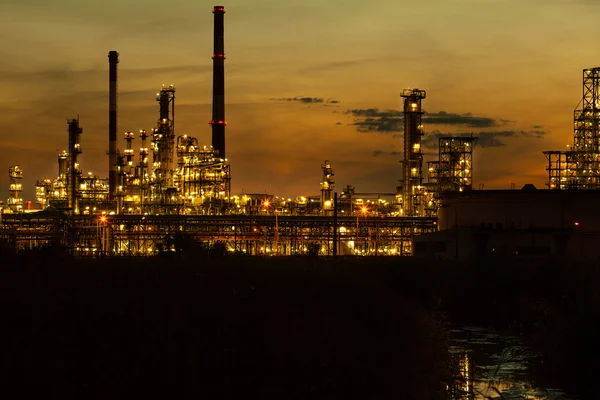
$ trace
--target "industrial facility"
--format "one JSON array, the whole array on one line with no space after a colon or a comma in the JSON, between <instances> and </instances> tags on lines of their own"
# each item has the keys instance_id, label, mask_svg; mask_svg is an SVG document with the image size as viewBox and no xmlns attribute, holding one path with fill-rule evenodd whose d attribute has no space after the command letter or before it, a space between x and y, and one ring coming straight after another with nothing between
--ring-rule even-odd
<instances>
[{"instance_id":1,"label":"industrial facility","mask_svg":"<svg viewBox=\"0 0 600 400\"><path fill-rule=\"evenodd\" d=\"M476 139L471 137L440 138L439 152L441 161L430 163L430 182L437 186L438 231L415 237L414 250L417 257L458 260L489 257L562 257L598 261L600 257L597 249L600 236L600 214L594 206L600 195L600 68L583 69L582 98L574 111L574 142L566 151L546 151L548 178L545 189L538 189L530 183L519 190L471 190L471 168L466 168L472 158L472 150ZM447 155L445 151L452 148L456 150Z\"/></svg>"},{"instance_id":2,"label":"industrial facility","mask_svg":"<svg viewBox=\"0 0 600 400\"><path fill-rule=\"evenodd\" d=\"M361 193L348 184L339 194L335 191L334 170L328 159L321 165L320 195L283 198L267 194L231 194L231 169L226 154L224 15L224 6L214 6L213 82L211 127L213 140L210 145L203 144L199 138L177 133L175 128L176 90L174 86L162 86L156 95L158 116L155 127L149 132L142 130L137 134L130 131L124 133L126 149L118 152L118 51L109 51L108 178L81 171L80 160L85 154L82 140L84 129L78 117L67 120L68 148L57 155L57 176L38 180L35 187L36 205L24 204L22 197L23 172L18 164L10 167L10 195L2 213L0 239L18 251L58 243L66 246L72 254L79 256L121 255L132 256L149 256L164 251L175 251L182 241L192 241L210 246L221 243L227 251L255 255L292 255L314 253L324 255L412 255L413 236L437 230L435 212L425 213L426 198L433 198L423 184L422 172L423 156L420 146L422 134L421 103L426 91L407 89L401 95L405 101L405 146L401 186L388 193Z\"/></svg>"},{"instance_id":3,"label":"industrial facility","mask_svg":"<svg viewBox=\"0 0 600 400\"><path fill-rule=\"evenodd\" d=\"M18 164L9 167L9 197L0 214L0 242L18 251L61 243L75 256L148 256L181 249L191 242L208 246L220 243L227 252L252 255L292 255L309 254L330 255L425 256L461 258L495 252L498 245L482 241L480 232L465 231L477 228L504 230L508 227L522 236L528 229L559 229L562 239L570 234L571 223L564 218L557 224L544 225L541 208L517 206L528 210L518 221L498 210L497 202L538 202L544 197L559 205L558 214L569 215L561 208L573 189L600 189L600 68L584 70L584 97L575 112L575 131L573 148L566 151L547 151L548 190L524 191L486 191L473 189L473 156L478 137L445 135L439 138L437 160L428 161L426 178L423 169L423 104L427 91L413 88L402 90L404 134L403 156L398 173L400 184L393 190L380 193L359 192L351 184L336 192L333 165L328 159L321 166L320 195L283 198L268 194L232 193L230 161L226 157L224 6L214 6L214 27L212 114L209 121L212 133L210 146L198 138L176 132L176 87L163 85L156 94L157 118L153 130L123 133L126 147L121 153L118 149L118 51L109 51L108 158L107 178L82 171L79 160L86 155L81 141L85 135L79 117L67 120L68 148L57 154L56 177L39 179L35 184L36 205L22 200L23 171ZM544 251L560 253L565 245L544 245ZM585 201L587 194L578 194L577 203ZM558 190L568 193L561 197L554 194Z\"/></svg>"},{"instance_id":4,"label":"industrial facility","mask_svg":"<svg viewBox=\"0 0 600 400\"><path fill-rule=\"evenodd\" d=\"M548 161L547 169L548 173L547 187L552 190L587 189L600 189L600 74L600 67L583 70L582 86L583 90L582 98L574 112L574 130L573 145L568 147L567 151L548 151L544 152Z\"/></svg>"}]
</instances>

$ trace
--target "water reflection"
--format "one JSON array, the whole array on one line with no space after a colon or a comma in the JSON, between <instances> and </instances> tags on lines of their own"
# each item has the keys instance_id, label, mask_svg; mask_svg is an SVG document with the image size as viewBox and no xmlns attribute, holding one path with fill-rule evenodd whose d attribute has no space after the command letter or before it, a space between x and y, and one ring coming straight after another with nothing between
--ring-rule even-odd
<instances>
[{"instance_id":1,"label":"water reflection","mask_svg":"<svg viewBox=\"0 0 600 400\"><path fill-rule=\"evenodd\" d=\"M573 400L576 398L567 396L559 390L548 388L540 388L533 386L527 374L528 364L534 355L515 337L508 335L501 335L493 331L475 327L460 327L452 331L454 344L451 349L456 356L460 375L457 386L452 391L454 400L500 399L515 400L519 399L540 400Z\"/></svg>"}]
</instances>

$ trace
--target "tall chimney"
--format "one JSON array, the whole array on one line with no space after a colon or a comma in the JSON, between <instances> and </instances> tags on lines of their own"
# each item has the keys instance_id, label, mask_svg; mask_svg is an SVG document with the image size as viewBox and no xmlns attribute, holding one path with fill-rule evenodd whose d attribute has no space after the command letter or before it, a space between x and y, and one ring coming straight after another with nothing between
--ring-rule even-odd
<instances>
[{"instance_id":1,"label":"tall chimney","mask_svg":"<svg viewBox=\"0 0 600 400\"><path fill-rule=\"evenodd\" d=\"M210 123L212 126L212 146L218 152L218 156L223 159L226 157L225 148L225 125L228 123L225 121L224 66L224 13L226 12L223 6L214 6L213 10L214 16L214 38L213 65L213 98L212 119Z\"/></svg>"},{"instance_id":2,"label":"tall chimney","mask_svg":"<svg viewBox=\"0 0 600 400\"><path fill-rule=\"evenodd\" d=\"M110 51L108 55L109 61L109 154L109 200L115 200L117 177L117 94L117 71L118 57L119 55L117 51Z\"/></svg>"}]
</instances>

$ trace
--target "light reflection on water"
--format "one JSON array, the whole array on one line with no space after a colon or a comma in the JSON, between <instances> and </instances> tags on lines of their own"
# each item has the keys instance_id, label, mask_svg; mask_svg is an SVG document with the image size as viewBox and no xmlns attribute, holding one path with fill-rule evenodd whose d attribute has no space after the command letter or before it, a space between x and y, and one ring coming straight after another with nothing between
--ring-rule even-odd
<instances>
[{"instance_id":1,"label":"light reflection on water","mask_svg":"<svg viewBox=\"0 0 600 400\"><path fill-rule=\"evenodd\" d=\"M476 327L470 327L462 326L452 330L453 341L452 352L457 355L461 377L458 389L459 394L453 397L457 400L497 399L514 400L575 400L556 389L546 388L537 388L533 386L527 376L528 363L533 357L532 352L522 345L516 337L508 335L501 335L494 331Z\"/></svg>"}]
</instances>

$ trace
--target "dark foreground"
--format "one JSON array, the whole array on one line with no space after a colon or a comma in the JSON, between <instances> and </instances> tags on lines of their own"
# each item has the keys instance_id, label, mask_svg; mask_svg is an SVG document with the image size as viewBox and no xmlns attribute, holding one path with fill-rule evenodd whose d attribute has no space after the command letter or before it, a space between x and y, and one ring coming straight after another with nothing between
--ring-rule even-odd
<instances>
[{"instance_id":1,"label":"dark foreground","mask_svg":"<svg viewBox=\"0 0 600 400\"><path fill-rule=\"evenodd\" d=\"M17 388L22 398L33 392L52 397L95 399L152 397L259 398L286 398L449 399L457 377L456 362L448 353L448 322L487 326L516 334L541 355L532 369L532 379L542 387L560 387L583 398L597 398L594 387L598 369L600 321L600 271L598 265L583 265L561 260L490 260L461 264L426 263L404 258L358 258L340 259L226 257L205 254L200 261L191 257L157 257L149 259L74 260L51 252L15 258L3 258L0 270L0 304L3 320L0 330L0 374L4 388Z\"/></svg>"},{"instance_id":2,"label":"dark foreground","mask_svg":"<svg viewBox=\"0 0 600 400\"><path fill-rule=\"evenodd\" d=\"M443 320L422 306L404 297L360 265L332 265L305 259L266 259L228 258L202 263L177 263L170 259L82 261L44 259L14 260L2 266L0 273L0 293L3 321L0 333L1 372L3 388L17 390L21 399L37 392L47 397L94 399L199 397L210 398L379 398L428 399L446 398L452 369L447 347L448 339Z\"/></svg>"}]
</instances>

